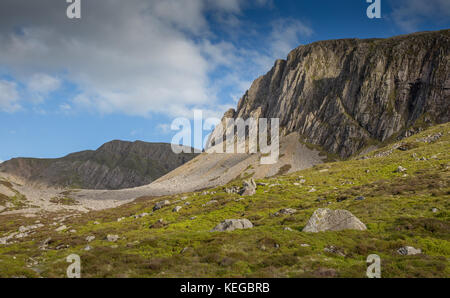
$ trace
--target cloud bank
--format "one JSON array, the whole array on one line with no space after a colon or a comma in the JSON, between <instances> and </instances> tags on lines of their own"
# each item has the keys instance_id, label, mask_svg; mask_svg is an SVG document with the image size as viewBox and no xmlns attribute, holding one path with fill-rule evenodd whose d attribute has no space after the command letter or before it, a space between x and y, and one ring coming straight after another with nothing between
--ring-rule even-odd
<instances>
[{"instance_id":1,"label":"cloud bank","mask_svg":"<svg viewBox=\"0 0 450 298\"><path fill-rule=\"evenodd\" d=\"M266 36L271 45L269 50L259 51L251 47L237 47L236 43L218 38L210 24L210 18L230 28L230 22L240 23L239 17L243 10L251 6L270 7L272 1L216 0L190 0L188 6L184 0L120 0L82 1L82 19L70 20L65 16L66 1L44 0L3 0L0 4L0 78L7 76L9 78L0 80L0 110L14 113L27 104L39 104L44 102L50 95L66 85L72 86L70 98L62 98L58 105L61 110L86 110L102 113L120 113L145 116L158 113L170 116L186 115L193 109L201 107L206 113L218 115L231 103L218 99L220 92L235 95L248 89L250 83L247 77L266 68L279 56L298 45L300 36L310 35L312 30L298 21L288 20L279 20L272 25L272 32ZM243 28L239 34L247 34ZM215 74L220 68L220 75Z\"/></svg>"}]
</instances>

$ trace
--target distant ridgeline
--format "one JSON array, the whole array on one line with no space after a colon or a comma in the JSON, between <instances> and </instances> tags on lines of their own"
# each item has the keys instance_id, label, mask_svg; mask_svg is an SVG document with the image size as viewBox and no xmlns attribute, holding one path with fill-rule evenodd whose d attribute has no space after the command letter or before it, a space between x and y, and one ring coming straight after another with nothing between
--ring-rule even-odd
<instances>
[{"instance_id":1,"label":"distant ridgeline","mask_svg":"<svg viewBox=\"0 0 450 298\"><path fill-rule=\"evenodd\" d=\"M62 158L50 159L16 158L0 164L0 171L20 176L32 182L40 182L48 185L90 189L118 189L134 187L148 184L194 158L197 154L173 154L170 144L157 143L113 141L103 145L95 151L84 151L68 155Z\"/></svg>"}]
</instances>

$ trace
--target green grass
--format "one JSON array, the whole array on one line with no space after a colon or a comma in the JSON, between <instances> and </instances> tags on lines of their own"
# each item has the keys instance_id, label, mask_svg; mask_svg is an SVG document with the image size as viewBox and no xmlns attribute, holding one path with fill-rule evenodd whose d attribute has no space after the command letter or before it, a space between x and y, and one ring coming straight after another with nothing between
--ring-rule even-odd
<instances>
[{"instance_id":1,"label":"green grass","mask_svg":"<svg viewBox=\"0 0 450 298\"><path fill-rule=\"evenodd\" d=\"M449 185L450 147L450 124L435 127L402 141L407 151L395 150L386 157L372 157L391 148L393 144L369 154L370 159L343 161L323 164L297 173L258 180L268 186L259 186L255 195L236 202L239 196L226 194L225 188L243 184L239 178L228 185L212 189L205 195L200 192L157 198L145 197L117 208L89 213L67 220L64 224L78 232L55 232L51 223L56 215L50 214L40 219L46 226L31 236L9 245L0 245L0 277L22 276L29 277L64 277L68 265L64 260L71 252L81 255L83 277L322 277L326 271L331 269L335 277L365 277L367 255L377 253L382 259L382 277L449 277L450 239L450 189ZM324 208L347 209L367 225L368 231L327 232L312 234L301 232L315 209ZM248 218L254 225L253 229L222 233L208 232L221 221L229 218ZM0 237L16 230L22 224L36 220L14 216L0 216ZM423 254L415 256L399 256L395 250L406 245L422 249ZM438 132L444 132L444 136L435 143L427 144L417 140ZM271 215L283 208L297 208L295 215L276 217ZM154 203L166 199L174 204L152 213ZM324 248L331 245L336 246L346 257L324 252ZM97 238L90 243L92 250L84 252L85 238L93 234ZM53 239L45 252L38 249L41 242L48 237ZM105 240L107 234L116 234L121 237L115 244ZM406 175L394 172L400 165L407 168ZM144 212L151 215L137 219L130 216ZM153 225L161 218L169 225L163 226ZM175 205L184 206L178 213L171 212ZM69 245L67 249L55 250L60 244ZM173 203L183 196L187 196L188 200ZM202 205L216 199L219 204ZM305 179L306 183L294 186L301 179ZM364 196L366 200L356 201L357 196ZM417 160L425 156L427 161ZM31 259L37 261L37 265L32 264ZM289 226L293 231L283 230ZM189 207L183 204L190 201ZM313 187L317 191L309 192ZM118 222L121 217L127 218Z\"/></svg>"}]
</instances>

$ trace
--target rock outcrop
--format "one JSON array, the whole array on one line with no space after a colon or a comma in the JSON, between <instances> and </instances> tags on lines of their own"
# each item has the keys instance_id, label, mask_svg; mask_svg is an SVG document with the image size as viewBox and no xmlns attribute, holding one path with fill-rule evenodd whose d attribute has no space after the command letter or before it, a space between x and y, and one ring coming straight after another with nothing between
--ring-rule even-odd
<instances>
[{"instance_id":1,"label":"rock outcrop","mask_svg":"<svg viewBox=\"0 0 450 298\"><path fill-rule=\"evenodd\" d=\"M308 45L298 47L289 54L286 60L278 60L268 73L254 81L251 87L239 101L237 110L229 110L224 116L232 118L279 118L282 134L287 135L293 132L299 132L306 142L320 146L328 152L346 158L354 154L371 144L382 142L394 137L401 138L432 124L449 122L450 115L450 29L441 31L417 33L385 39L347 39L316 42Z\"/></svg>"},{"instance_id":2,"label":"rock outcrop","mask_svg":"<svg viewBox=\"0 0 450 298\"><path fill-rule=\"evenodd\" d=\"M365 230L367 229L364 223L363 223L350 212L346 210L339 210L321 209L317 209L314 213L309 220L307 224L303 230L303 232L312 232L314 233L326 231L358 230Z\"/></svg>"}]
</instances>

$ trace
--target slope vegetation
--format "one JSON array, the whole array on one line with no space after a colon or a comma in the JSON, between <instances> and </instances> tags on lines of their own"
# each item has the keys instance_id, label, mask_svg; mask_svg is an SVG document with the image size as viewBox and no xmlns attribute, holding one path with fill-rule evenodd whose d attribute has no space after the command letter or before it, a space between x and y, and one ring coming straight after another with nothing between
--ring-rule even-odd
<instances>
[{"instance_id":1,"label":"slope vegetation","mask_svg":"<svg viewBox=\"0 0 450 298\"><path fill-rule=\"evenodd\" d=\"M68 264L64 259L70 254L75 253L81 256L82 276L87 277L365 277L367 255L376 253L382 258L382 277L450 277L449 259L450 255L450 124L443 124L353 160L322 164L295 173L256 180L258 186L255 195L245 197L225 191L242 185L242 180L236 180L227 185L202 191L158 198L145 197L113 209L87 213L47 214L35 219L6 215L0 217L0 239L6 239L0 246L0 276L64 277ZM319 208L341 209L350 211L367 226L367 231L349 231L310 233L301 232L311 216ZM251 229L228 232L210 232L223 219L249 219L255 225ZM410 246L423 250L421 254L410 256L399 255L398 248ZM278 212L287 208L295 209L296 213L286 214ZM168 199L168 205L161 205L161 209L154 208L155 204ZM91 242L86 241L88 236L96 236ZM20 230L25 231L19 238L16 233Z\"/></svg>"}]
</instances>

